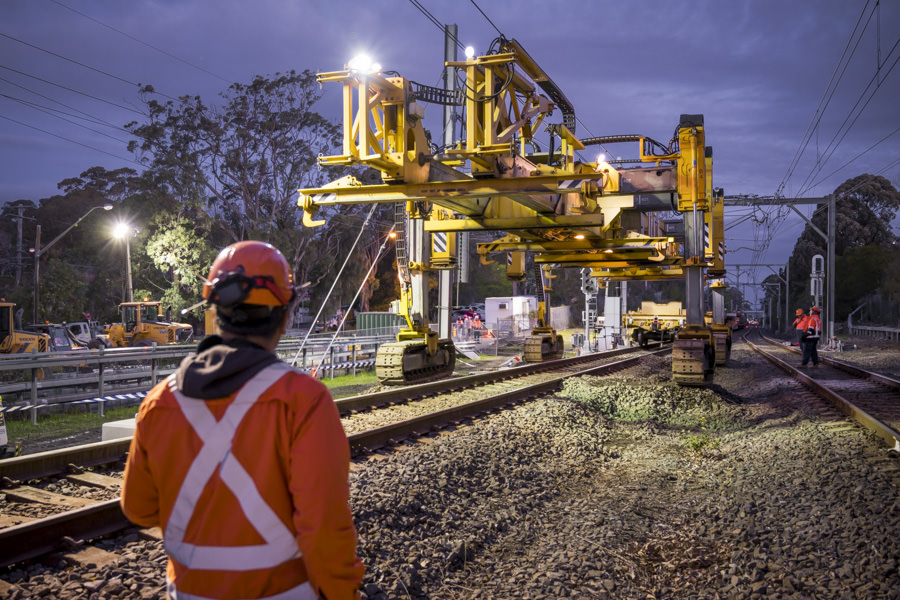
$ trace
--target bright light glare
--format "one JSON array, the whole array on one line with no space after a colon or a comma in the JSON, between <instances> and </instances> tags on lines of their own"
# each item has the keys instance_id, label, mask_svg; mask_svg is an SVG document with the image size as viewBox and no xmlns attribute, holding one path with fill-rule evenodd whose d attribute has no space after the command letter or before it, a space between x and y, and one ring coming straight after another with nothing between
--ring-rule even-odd
<instances>
[{"instance_id":1,"label":"bright light glare","mask_svg":"<svg viewBox=\"0 0 900 600\"><path fill-rule=\"evenodd\" d=\"M606 162L606 156L604 153L600 153L598 156L597 161L598 164Z\"/></svg>"},{"instance_id":2,"label":"bright light glare","mask_svg":"<svg viewBox=\"0 0 900 600\"><path fill-rule=\"evenodd\" d=\"M577 240L581 240L585 239L585 235L580 233L575 235L575 239Z\"/></svg>"},{"instance_id":3,"label":"bright light glare","mask_svg":"<svg viewBox=\"0 0 900 600\"><path fill-rule=\"evenodd\" d=\"M375 62L366 54L362 53L353 57L348 64L348 69L354 71L365 73L375 73L380 72L382 67L379 63Z\"/></svg>"},{"instance_id":4,"label":"bright light glare","mask_svg":"<svg viewBox=\"0 0 900 600\"><path fill-rule=\"evenodd\" d=\"M130 231L130 227L127 223L119 222L114 226L113 233L114 237L120 239L124 238L128 235Z\"/></svg>"},{"instance_id":5,"label":"bright light glare","mask_svg":"<svg viewBox=\"0 0 900 600\"><path fill-rule=\"evenodd\" d=\"M469 59L473 58L475 54L475 50L473 46L466 46L465 50L464 51L466 58Z\"/></svg>"}]
</instances>

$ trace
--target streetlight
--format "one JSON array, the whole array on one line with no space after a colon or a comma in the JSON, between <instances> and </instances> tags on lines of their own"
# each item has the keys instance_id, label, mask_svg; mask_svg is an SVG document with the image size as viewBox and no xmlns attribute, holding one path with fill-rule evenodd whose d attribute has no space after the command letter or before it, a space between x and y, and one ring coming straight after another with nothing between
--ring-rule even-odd
<instances>
[{"instance_id":1,"label":"streetlight","mask_svg":"<svg viewBox=\"0 0 900 600\"><path fill-rule=\"evenodd\" d=\"M118 239L124 239L126 248L126 265L127 287L127 302L133 302L133 295L132 276L130 252L130 238L132 231L130 224L124 222L120 222L115 225L113 235Z\"/></svg>"},{"instance_id":2,"label":"streetlight","mask_svg":"<svg viewBox=\"0 0 900 600\"><path fill-rule=\"evenodd\" d=\"M83 215L48 244L42 248L40 243L41 231L41 225L37 223L36 228L35 246L33 250L35 259L34 276L34 293L33 322L38 324L39 284L39 265L40 257L70 231L74 228L93 211L101 208L107 211L112 210L113 204L107 204L105 205L92 207Z\"/></svg>"}]
</instances>

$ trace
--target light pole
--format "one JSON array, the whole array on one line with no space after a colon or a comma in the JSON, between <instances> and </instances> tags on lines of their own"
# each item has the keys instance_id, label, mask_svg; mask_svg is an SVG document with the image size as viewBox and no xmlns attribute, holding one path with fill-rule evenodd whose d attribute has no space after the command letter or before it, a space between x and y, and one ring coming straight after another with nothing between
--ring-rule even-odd
<instances>
[{"instance_id":1,"label":"light pole","mask_svg":"<svg viewBox=\"0 0 900 600\"><path fill-rule=\"evenodd\" d=\"M130 252L130 238L132 234L132 229L129 223L119 222L115 227L114 232L114 236L119 239L124 238L126 250L126 271L127 291L126 302L133 302L133 295L132 276Z\"/></svg>"},{"instance_id":2,"label":"light pole","mask_svg":"<svg viewBox=\"0 0 900 600\"><path fill-rule=\"evenodd\" d=\"M48 244L42 248L40 243L41 231L41 225L37 223L36 228L35 245L33 250L35 259L34 274L33 322L38 324L39 284L39 273L40 257L70 231L74 228L93 211L101 208L107 211L112 210L113 205L107 204L105 205L92 207L83 215Z\"/></svg>"}]
</instances>

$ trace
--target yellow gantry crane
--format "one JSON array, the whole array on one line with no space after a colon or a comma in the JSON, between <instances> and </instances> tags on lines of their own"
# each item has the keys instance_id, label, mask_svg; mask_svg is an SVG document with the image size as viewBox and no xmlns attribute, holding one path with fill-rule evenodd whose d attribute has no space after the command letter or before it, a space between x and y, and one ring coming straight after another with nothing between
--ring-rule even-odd
<instances>
[{"instance_id":1,"label":"yellow gantry crane","mask_svg":"<svg viewBox=\"0 0 900 600\"><path fill-rule=\"evenodd\" d=\"M456 362L453 344L428 328L427 274L456 267L456 233L495 230L502 237L476 247L483 263L491 262L492 253L505 256L509 278L523 277L525 253L533 254L541 303L538 325L526 343L525 360L538 361L562 356L562 339L550 326L543 292L551 267L590 268L592 276L609 280L685 278L699 303L694 313L688 307L688 323L703 325L702 284L705 269L718 268L724 275L724 262L715 263L722 229L707 182L711 180L711 155L704 144L703 115L683 115L668 147L644 136L616 136L581 140L574 135L575 117L568 100L517 41L500 39L495 53L446 64L464 74L465 84L455 92L421 85L402 77L354 68L318 74L318 81L340 83L343 88L343 146L341 155L320 157L319 164L369 167L381 172L382 183L369 184L350 174L317 189L300 189L299 201L305 226L321 226L320 208L338 204L395 203L402 308L408 324L394 343L381 346L376 361L377 376L384 383L415 383L450 375ZM449 147L433 151L422 123L425 102L460 105L465 111L464 136ZM580 162L575 154L594 144L638 143L641 164L628 168L615 168L601 154L595 162ZM680 364L691 363L685 378L680 367L672 371L681 383L696 383L693 370L708 370L709 336L698 361L694 336ZM685 242L668 233L659 212L678 210L685 216ZM549 147L540 151L535 136L541 127L550 137ZM557 107L563 113L563 123L546 122Z\"/></svg>"}]
</instances>

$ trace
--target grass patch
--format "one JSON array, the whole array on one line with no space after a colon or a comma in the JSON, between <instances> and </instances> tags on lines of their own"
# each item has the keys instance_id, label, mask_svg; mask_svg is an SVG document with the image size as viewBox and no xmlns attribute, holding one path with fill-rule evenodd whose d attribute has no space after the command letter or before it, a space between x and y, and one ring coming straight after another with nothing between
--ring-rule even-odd
<instances>
[{"instance_id":1,"label":"grass patch","mask_svg":"<svg viewBox=\"0 0 900 600\"><path fill-rule=\"evenodd\" d=\"M337 399L356 395L364 393L373 386L380 385L377 379L374 370L361 373L354 376L348 375L336 376L333 380L328 378L319 380L328 387L331 393L333 398Z\"/></svg>"},{"instance_id":2,"label":"grass patch","mask_svg":"<svg viewBox=\"0 0 900 600\"><path fill-rule=\"evenodd\" d=\"M686 436L685 441L685 446L696 454L701 454L705 450L712 451L717 450L720 446L721 440L711 435L707 421L705 417L701 417L699 423L700 433L696 435L691 434Z\"/></svg>"},{"instance_id":3,"label":"grass patch","mask_svg":"<svg viewBox=\"0 0 900 600\"><path fill-rule=\"evenodd\" d=\"M345 386L372 385L376 385L378 381L374 370L352 375L345 375L335 376L333 380L327 376L319 380L329 388Z\"/></svg>"},{"instance_id":4,"label":"grass patch","mask_svg":"<svg viewBox=\"0 0 900 600\"><path fill-rule=\"evenodd\" d=\"M138 412L138 406L107 408L103 417L97 412L66 412L51 414L39 414L36 425L32 423L29 417L12 419L6 418L7 432L10 445L14 446L18 445L23 446L37 442L66 438L93 430L99 430L104 423L132 418ZM374 370L356 375L337 376L332 380L327 378L321 381L331 390L332 395L336 398L355 395L378 383Z\"/></svg>"},{"instance_id":5,"label":"grass patch","mask_svg":"<svg viewBox=\"0 0 900 600\"><path fill-rule=\"evenodd\" d=\"M106 422L126 419L134 417L138 410L138 406L107 409L104 416L100 416L97 412L62 413L46 415L38 415L37 424L32 424L30 418L6 420L7 432L10 443L14 445L49 439L62 438L85 432L91 429L99 428Z\"/></svg>"}]
</instances>

